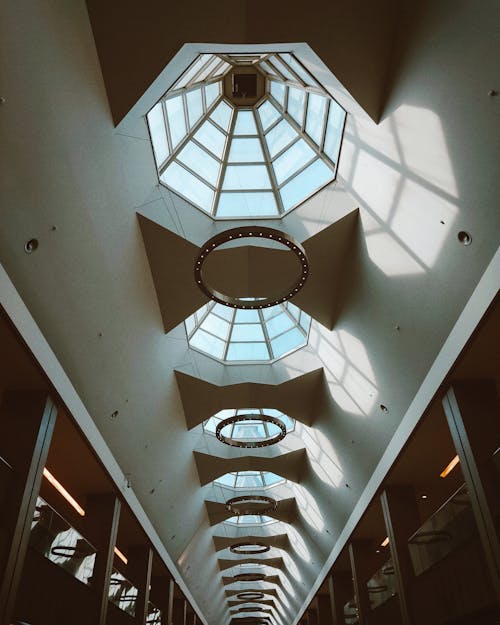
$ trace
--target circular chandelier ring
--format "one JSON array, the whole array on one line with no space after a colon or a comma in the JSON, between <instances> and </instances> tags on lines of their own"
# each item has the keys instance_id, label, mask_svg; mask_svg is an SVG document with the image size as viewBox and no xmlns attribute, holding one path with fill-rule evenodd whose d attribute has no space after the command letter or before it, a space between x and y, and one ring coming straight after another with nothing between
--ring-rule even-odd
<instances>
[{"instance_id":1,"label":"circular chandelier ring","mask_svg":"<svg viewBox=\"0 0 500 625\"><path fill-rule=\"evenodd\" d=\"M228 445L243 448L258 448L272 445L278 443L286 436L287 432L285 424L279 418L264 414L249 414L251 413L231 416L219 422L216 428L215 434L218 440ZM257 421L257 420L272 424L279 428L279 432L271 438L260 441L242 441L231 437L223 436L222 431L225 427L236 423L248 421Z\"/></svg>"},{"instance_id":2,"label":"circular chandelier ring","mask_svg":"<svg viewBox=\"0 0 500 625\"><path fill-rule=\"evenodd\" d=\"M242 515L254 515L256 514L265 515L273 512L277 509L278 501L268 496L258 495L240 495L227 500L225 506L228 511L237 516ZM247 505L253 503L263 503L268 505L264 508L260 508L257 510L254 508L246 508L235 507L235 505L240 504Z\"/></svg>"},{"instance_id":3,"label":"circular chandelier ring","mask_svg":"<svg viewBox=\"0 0 500 625\"><path fill-rule=\"evenodd\" d=\"M270 546L260 542L239 542L241 543L236 543L230 546L230 550L232 553L244 555L252 555L265 553L270 551ZM251 549L248 547L258 547L258 549Z\"/></svg>"},{"instance_id":4,"label":"circular chandelier ring","mask_svg":"<svg viewBox=\"0 0 500 625\"><path fill-rule=\"evenodd\" d=\"M266 575L262 573L241 573L233 576L233 582L253 582L262 581L266 579Z\"/></svg>"},{"instance_id":5,"label":"circular chandelier ring","mask_svg":"<svg viewBox=\"0 0 500 625\"><path fill-rule=\"evenodd\" d=\"M283 303L295 296L303 286L309 274L309 264L304 247L296 241L289 235L273 228L258 226L243 226L238 228L229 229L216 235L210 239L202 246L194 264L194 276L196 284L207 297L216 302L225 306L238 309L261 309ZM202 276L204 263L210 254L220 246L231 241L239 240L244 238L252 238L275 241L289 248L295 255L300 263L301 269L300 275L295 282L276 296L259 299L253 302L239 297L233 297L217 291L205 283Z\"/></svg>"},{"instance_id":6,"label":"circular chandelier ring","mask_svg":"<svg viewBox=\"0 0 500 625\"><path fill-rule=\"evenodd\" d=\"M249 601L256 601L262 599L264 599L264 593L259 591L246 591L239 593L235 596L239 599Z\"/></svg>"}]
</instances>

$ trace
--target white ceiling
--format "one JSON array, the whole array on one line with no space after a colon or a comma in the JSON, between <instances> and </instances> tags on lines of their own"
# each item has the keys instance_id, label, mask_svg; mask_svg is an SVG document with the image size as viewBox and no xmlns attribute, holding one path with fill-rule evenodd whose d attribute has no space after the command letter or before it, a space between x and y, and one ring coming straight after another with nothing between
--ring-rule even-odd
<instances>
[{"instance_id":1,"label":"white ceiling","mask_svg":"<svg viewBox=\"0 0 500 625\"><path fill-rule=\"evenodd\" d=\"M116 130L109 110L126 101L120 77L109 80L110 49L103 55L107 94L84 2L57 0L48 6L32 1L6 7L1 59L3 103L0 108L2 138L0 260L64 368L123 472L130 474L132 488L208 624L229 619L226 591L217 559L230 557L227 551L216 551L217 540L242 536L244 529L210 524L205 500L224 502L222 488L203 485L194 451L218 455L213 441L206 441L199 425L189 430L174 370L222 387L243 382L279 384L323 367L324 380L313 420L298 425L297 436L307 455L298 482L274 488L278 497L295 498L299 510L293 522L272 524L260 533L287 536L286 550L275 545L269 555L283 558L286 574L279 572L276 607L283 623L295 621L383 453L438 352L496 250L500 228L499 184L495 169L500 153L498 99L487 95L497 77L494 29L500 7L487 0L479 13L465 3L441 2L412 8L399 22L392 65L385 44L373 65L380 70L374 78L356 59L346 63L347 48L354 55L352 43L341 37L330 46L338 52L344 86L361 95L365 71L368 86L357 104L343 93L348 119L337 182L282 220L280 227L303 241L358 207L360 218L346 265L346 287L338 296L337 318L332 331L313 321L309 346L272 365L224 366L188 348L182 324L166 334L137 217L137 212L198 245L222 228L159 185L144 120L134 111ZM152 64L154 44L144 56L144 77L137 62L131 69L136 90L142 80L145 96L158 90L157 79L170 57L163 55ZM367 1L341 13L354 39L362 37L353 27L371 3ZM237 25L242 15L234 11L225 25L237 42L246 43L246 35ZM109 37L111 24L93 8L95 34ZM169 15L152 12L142 24L144 37L157 21L167 23ZM314 51L325 50L324 32L307 40ZM458 230L469 230L474 242L467 248L457 242ZM31 256L24 253L25 240L37 237L40 246ZM268 23L265 32L270 41L283 41ZM377 101L383 113L377 125L361 109L376 117ZM272 453L286 452L288 437ZM367 54L368 44L360 41L360 55ZM328 87L337 92L340 85L332 78ZM302 40L294 26L290 39ZM174 51L183 42L167 42ZM376 36L388 35L382 26Z\"/></svg>"}]
</instances>

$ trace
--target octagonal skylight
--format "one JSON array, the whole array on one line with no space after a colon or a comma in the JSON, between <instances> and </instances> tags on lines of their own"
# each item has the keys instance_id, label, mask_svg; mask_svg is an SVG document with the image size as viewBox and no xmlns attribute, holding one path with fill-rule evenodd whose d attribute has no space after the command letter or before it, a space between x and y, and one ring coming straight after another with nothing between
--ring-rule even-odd
<instances>
[{"instance_id":1,"label":"octagonal skylight","mask_svg":"<svg viewBox=\"0 0 500 625\"><path fill-rule=\"evenodd\" d=\"M233 309L214 302L209 302L188 318L185 322L189 345L195 349L224 362L271 362L286 355L307 344L311 321L311 317L292 303L288 302L260 310L251 310Z\"/></svg>"},{"instance_id":2,"label":"octagonal skylight","mask_svg":"<svg viewBox=\"0 0 500 625\"><path fill-rule=\"evenodd\" d=\"M207 213L220 218L255 217L276 217L294 208L335 178L345 116L345 112L325 91L292 54L234 55L201 54L177 82L147 115L159 178L164 185Z\"/></svg>"},{"instance_id":3,"label":"octagonal skylight","mask_svg":"<svg viewBox=\"0 0 500 625\"><path fill-rule=\"evenodd\" d=\"M224 522L231 525L237 525L241 526L246 525L260 525L269 524L277 521L278 520L266 515L241 515L237 515L225 520Z\"/></svg>"},{"instance_id":4,"label":"octagonal skylight","mask_svg":"<svg viewBox=\"0 0 500 625\"><path fill-rule=\"evenodd\" d=\"M214 483L220 485L232 488L244 488L249 489L256 488L261 489L270 487L285 481L285 479L275 473L267 471L252 471L243 471L227 473L215 480Z\"/></svg>"}]
</instances>

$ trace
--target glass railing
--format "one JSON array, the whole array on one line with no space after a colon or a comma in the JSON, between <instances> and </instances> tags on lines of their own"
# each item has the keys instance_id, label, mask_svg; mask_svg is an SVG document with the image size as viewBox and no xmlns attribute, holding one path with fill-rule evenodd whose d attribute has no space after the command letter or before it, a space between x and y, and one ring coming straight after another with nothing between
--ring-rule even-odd
<instances>
[{"instance_id":1,"label":"glass railing","mask_svg":"<svg viewBox=\"0 0 500 625\"><path fill-rule=\"evenodd\" d=\"M110 580L108 595L109 600L121 610L135 617L135 611L138 592L137 588L118 571L113 569Z\"/></svg>"},{"instance_id":2,"label":"glass railing","mask_svg":"<svg viewBox=\"0 0 500 625\"><path fill-rule=\"evenodd\" d=\"M91 584L96 554L96 549L62 517L40 497L38 496L31 526L30 541L30 547L65 570L78 580L86 584Z\"/></svg>"},{"instance_id":3,"label":"glass railing","mask_svg":"<svg viewBox=\"0 0 500 625\"><path fill-rule=\"evenodd\" d=\"M396 594L396 582L394 569L391 558L371 577L367 584L367 588L370 602L370 606L372 610L385 602Z\"/></svg>"},{"instance_id":4,"label":"glass railing","mask_svg":"<svg viewBox=\"0 0 500 625\"><path fill-rule=\"evenodd\" d=\"M146 621L146 625L161 625L162 619L162 613L160 609L155 606L152 602L148 602L148 608Z\"/></svg>"},{"instance_id":5,"label":"glass railing","mask_svg":"<svg viewBox=\"0 0 500 625\"><path fill-rule=\"evenodd\" d=\"M345 625L355 625L359 622L358 611L356 602L354 598L351 598L344 606L344 617Z\"/></svg>"},{"instance_id":6,"label":"glass railing","mask_svg":"<svg viewBox=\"0 0 500 625\"><path fill-rule=\"evenodd\" d=\"M457 492L426 521L408 541L409 549L415 575L420 575L441 560L454 551L462 544L467 541L477 533L475 521L469 496L465 484L456 491Z\"/></svg>"}]
</instances>

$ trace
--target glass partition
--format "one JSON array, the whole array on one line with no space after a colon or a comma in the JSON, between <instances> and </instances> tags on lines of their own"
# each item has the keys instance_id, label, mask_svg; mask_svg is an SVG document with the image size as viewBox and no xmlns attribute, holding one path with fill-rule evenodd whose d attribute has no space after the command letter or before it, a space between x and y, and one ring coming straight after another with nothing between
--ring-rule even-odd
<instances>
[{"instance_id":1,"label":"glass partition","mask_svg":"<svg viewBox=\"0 0 500 625\"><path fill-rule=\"evenodd\" d=\"M477 530L468 492L464 483L446 503L442 506L410 537L408 544L415 575L420 575L446 556L451 553L477 533Z\"/></svg>"},{"instance_id":2,"label":"glass partition","mask_svg":"<svg viewBox=\"0 0 500 625\"><path fill-rule=\"evenodd\" d=\"M394 569L391 558L371 577L371 578L367 583L367 588L370 602L370 606L372 610L385 602L396 594L396 585Z\"/></svg>"},{"instance_id":3,"label":"glass partition","mask_svg":"<svg viewBox=\"0 0 500 625\"><path fill-rule=\"evenodd\" d=\"M12 468L6 460L0 456L0 507L4 502L7 495L8 486L11 480L12 476Z\"/></svg>"},{"instance_id":4,"label":"glass partition","mask_svg":"<svg viewBox=\"0 0 500 625\"><path fill-rule=\"evenodd\" d=\"M65 570L78 580L86 584L91 584L96 554L96 549L60 515L40 497L38 497L32 522L29 546L39 553Z\"/></svg>"},{"instance_id":5,"label":"glass partition","mask_svg":"<svg viewBox=\"0 0 500 625\"><path fill-rule=\"evenodd\" d=\"M359 622L358 615L358 611L356 602L354 598L351 598L344 606L344 615L345 625L355 625Z\"/></svg>"},{"instance_id":6,"label":"glass partition","mask_svg":"<svg viewBox=\"0 0 500 625\"><path fill-rule=\"evenodd\" d=\"M137 588L118 571L113 569L110 580L108 595L110 601L120 609L134 617L138 592Z\"/></svg>"},{"instance_id":7,"label":"glass partition","mask_svg":"<svg viewBox=\"0 0 500 625\"><path fill-rule=\"evenodd\" d=\"M160 609L155 606L152 602L148 602L148 608L146 621L146 625L161 625L162 619L162 613Z\"/></svg>"}]
</instances>

